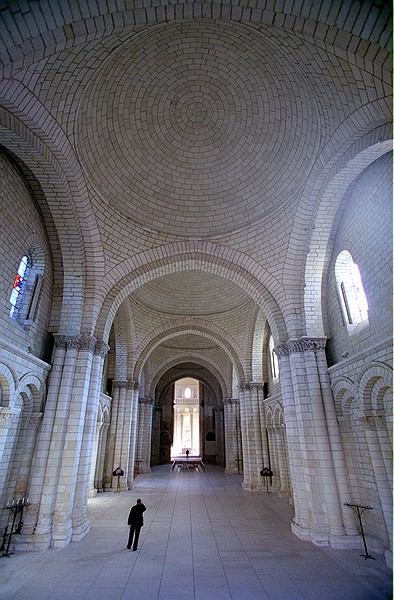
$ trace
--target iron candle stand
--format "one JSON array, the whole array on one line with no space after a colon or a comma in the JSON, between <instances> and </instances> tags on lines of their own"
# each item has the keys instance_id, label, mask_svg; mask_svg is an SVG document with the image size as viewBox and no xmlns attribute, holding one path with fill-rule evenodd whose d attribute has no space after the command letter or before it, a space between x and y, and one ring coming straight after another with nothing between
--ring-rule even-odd
<instances>
[{"instance_id":1,"label":"iron candle stand","mask_svg":"<svg viewBox=\"0 0 394 600\"><path fill-rule=\"evenodd\" d=\"M374 510L370 507L356 504L345 503L345 506L352 508L352 510L356 513L359 520L360 528L364 546L365 552L366 553L359 556L365 556L365 559L370 558L374 560L375 560L375 558L368 554L366 542L362 523L362 515L365 511L366 510Z\"/></svg>"},{"instance_id":2,"label":"iron candle stand","mask_svg":"<svg viewBox=\"0 0 394 600\"><path fill-rule=\"evenodd\" d=\"M28 498L24 498L13 500L7 504L6 509L11 511L13 515L12 523L9 535L6 532L5 531L4 538L8 535L8 539L6 550L3 556L9 556L14 553L9 552L10 545L13 534L16 533L20 534L22 527L22 515L24 507L28 506L29 502ZM19 519L19 523L16 529L15 528L16 519L18 514L20 515ZM6 531L7 531L8 527L7 525Z\"/></svg>"}]
</instances>

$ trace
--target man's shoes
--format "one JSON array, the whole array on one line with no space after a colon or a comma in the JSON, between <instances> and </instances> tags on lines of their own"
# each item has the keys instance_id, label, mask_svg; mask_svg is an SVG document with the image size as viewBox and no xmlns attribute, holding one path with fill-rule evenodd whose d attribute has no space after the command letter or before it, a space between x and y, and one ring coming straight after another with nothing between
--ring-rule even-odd
<instances>
[{"instance_id":1,"label":"man's shoes","mask_svg":"<svg viewBox=\"0 0 394 600\"><path fill-rule=\"evenodd\" d=\"M133 546L133 551L136 551L137 549L138 548L134 548Z\"/></svg>"},{"instance_id":2,"label":"man's shoes","mask_svg":"<svg viewBox=\"0 0 394 600\"><path fill-rule=\"evenodd\" d=\"M126 548L130 550L132 548L130 546L126 546L128 547Z\"/></svg>"}]
</instances>

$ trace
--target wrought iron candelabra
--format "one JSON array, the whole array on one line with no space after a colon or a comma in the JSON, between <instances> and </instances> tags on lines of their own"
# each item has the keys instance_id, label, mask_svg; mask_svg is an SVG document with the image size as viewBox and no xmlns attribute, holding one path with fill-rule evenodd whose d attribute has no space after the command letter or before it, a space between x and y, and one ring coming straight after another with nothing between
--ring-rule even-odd
<instances>
[{"instance_id":1,"label":"wrought iron candelabra","mask_svg":"<svg viewBox=\"0 0 394 600\"><path fill-rule=\"evenodd\" d=\"M24 497L20 498L14 499L8 503L4 508L11 511L13 516L12 521L10 532L8 534L8 524L3 535L3 543L1 549L4 550L6 544L7 536L8 538L7 545L3 556L9 556L14 553L9 552L10 545L12 537L15 533L20 534L22 529L23 521L22 523L23 510L29 503L29 499Z\"/></svg>"},{"instance_id":2,"label":"wrought iron candelabra","mask_svg":"<svg viewBox=\"0 0 394 600\"><path fill-rule=\"evenodd\" d=\"M360 531L362 536L364 546L365 554L360 555L365 557L365 559L370 558L374 560L374 557L369 554L367 548L364 531L362 521L362 514L367 510L373 510L372 507L355 504L351 504L346 502L345 505L351 508L356 514L358 518L360 527Z\"/></svg>"}]
</instances>

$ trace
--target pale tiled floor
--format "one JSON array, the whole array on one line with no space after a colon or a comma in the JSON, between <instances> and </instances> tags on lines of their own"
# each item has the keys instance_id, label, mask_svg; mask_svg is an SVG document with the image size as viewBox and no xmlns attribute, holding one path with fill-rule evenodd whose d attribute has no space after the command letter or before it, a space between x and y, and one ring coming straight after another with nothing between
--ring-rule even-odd
<instances>
[{"instance_id":1,"label":"pale tiled floor","mask_svg":"<svg viewBox=\"0 0 394 600\"><path fill-rule=\"evenodd\" d=\"M168 466L154 468L150 474L139 476L133 490L121 493L102 493L88 503L92 526L89 535L78 543L73 543L62 549L53 549L37 553L20 553L0 558L0 600L270 600L374 600L391 599L392 572L386 568L384 558L369 551L377 560L363 558L358 550L341 551L316 547L311 543L301 541L290 532L291 508L286 501L273 494L243 491L240 477L226 474L218 467L207 467L205 472L174 471ZM128 530L126 523L129 509L139 495L146 504L145 525L141 531L140 546L135 553L126 548Z\"/></svg>"}]
</instances>

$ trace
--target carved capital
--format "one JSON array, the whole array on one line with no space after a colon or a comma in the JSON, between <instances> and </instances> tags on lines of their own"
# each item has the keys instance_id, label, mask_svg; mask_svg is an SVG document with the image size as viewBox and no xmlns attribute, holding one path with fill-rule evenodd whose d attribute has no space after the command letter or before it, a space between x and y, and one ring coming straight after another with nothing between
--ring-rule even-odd
<instances>
[{"instance_id":1,"label":"carved capital","mask_svg":"<svg viewBox=\"0 0 394 600\"><path fill-rule=\"evenodd\" d=\"M223 401L224 406L232 406L230 405L236 406L238 403L239 402L237 398L233 398L229 397L228 398L224 398Z\"/></svg>"},{"instance_id":2,"label":"carved capital","mask_svg":"<svg viewBox=\"0 0 394 600\"><path fill-rule=\"evenodd\" d=\"M72 349L80 351L88 351L94 354L96 343L96 338L90 335L86 334L82 334L75 336L70 336L64 335L54 334L55 343L55 347L59 348L63 348L67 350Z\"/></svg>"},{"instance_id":3,"label":"carved capital","mask_svg":"<svg viewBox=\"0 0 394 600\"><path fill-rule=\"evenodd\" d=\"M240 383L239 388L242 391L254 391L252 390L262 391L263 389L263 383L259 382L244 382Z\"/></svg>"},{"instance_id":4,"label":"carved capital","mask_svg":"<svg viewBox=\"0 0 394 600\"><path fill-rule=\"evenodd\" d=\"M155 400L151 397L139 397L138 399L138 403L141 404L143 404L149 406L153 405L154 401Z\"/></svg>"},{"instance_id":5,"label":"carved capital","mask_svg":"<svg viewBox=\"0 0 394 600\"><path fill-rule=\"evenodd\" d=\"M365 429L371 431L375 431L379 430L381 431L386 429L386 422L384 416L370 415L361 415L360 420Z\"/></svg>"},{"instance_id":6,"label":"carved capital","mask_svg":"<svg viewBox=\"0 0 394 600\"><path fill-rule=\"evenodd\" d=\"M36 430L40 424L42 420L43 414L42 412L38 413L34 413L26 415L23 415L21 425L22 429L27 430Z\"/></svg>"},{"instance_id":7,"label":"carved capital","mask_svg":"<svg viewBox=\"0 0 394 600\"><path fill-rule=\"evenodd\" d=\"M274 349L275 354L280 358L285 356L289 356L294 353L300 353L308 351L312 351L315 352L320 350L324 350L326 345L326 338L313 338L303 337L298 339L291 339L284 343L278 344Z\"/></svg>"},{"instance_id":8,"label":"carved capital","mask_svg":"<svg viewBox=\"0 0 394 600\"><path fill-rule=\"evenodd\" d=\"M12 409L8 407L2 407L4 408L0 408L0 429L8 428L12 421L18 418L20 414L21 410L19 409Z\"/></svg>"},{"instance_id":9,"label":"carved capital","mask_svg":"<svg viewBox=\"0 0 394 600\"><path fill-rule=\"evenodd\" d=\"M126 380L121 380L115 381L114 379L113 384L113 389L125 389L128 387L128 383L130 383Z\"/></svg>"},{"instance_id":10,"label":"carved capital","mask_svg":"<svg viewBox=\"0 0 394 600\"><path fill-rule=\"evenodd\" d=\"M95 346L94 353L102 358L105 358L110 348L103 340L97 340Z\"/></svg>"}]
</instances>

